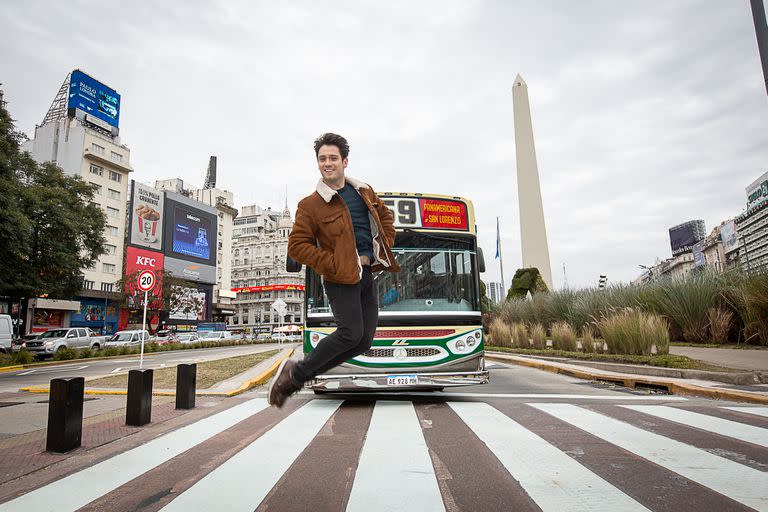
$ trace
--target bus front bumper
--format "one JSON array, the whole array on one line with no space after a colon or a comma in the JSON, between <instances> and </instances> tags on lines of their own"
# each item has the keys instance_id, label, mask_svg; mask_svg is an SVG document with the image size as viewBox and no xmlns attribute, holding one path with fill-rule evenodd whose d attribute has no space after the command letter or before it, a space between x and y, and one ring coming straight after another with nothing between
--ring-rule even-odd
<instances>
[{"instance_id":1,"label":"bus front bumper","mask_svg":"<svg viewBox=\"0 0 768 512\"><path fill-rule=\"evenodd\" d=\"M485 371L432 373L401 373L344 375L340 374L319 375L306 386L320 392L389 391L434 389L489 383L489 371Z\"/></svg>"}]
</instances>

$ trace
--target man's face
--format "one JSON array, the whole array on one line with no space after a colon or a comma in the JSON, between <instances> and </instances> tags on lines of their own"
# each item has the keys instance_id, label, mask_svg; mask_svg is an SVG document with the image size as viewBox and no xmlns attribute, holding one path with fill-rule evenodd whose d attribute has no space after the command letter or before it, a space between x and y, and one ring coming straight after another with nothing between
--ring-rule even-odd
<instances>
[{"instance_id":1,"label":"man's face","mask_svg":"<svg viewBox=\"0 0 768 512\"><path fill-rule=\"evenodd\" d=\"M334 183L343 182L344 178L344 171L348 163L348 159L342 159L338 147L334 145L324 145L320 147L317 155L318 167L324 181Z\"/></svg>"}]
</instances>

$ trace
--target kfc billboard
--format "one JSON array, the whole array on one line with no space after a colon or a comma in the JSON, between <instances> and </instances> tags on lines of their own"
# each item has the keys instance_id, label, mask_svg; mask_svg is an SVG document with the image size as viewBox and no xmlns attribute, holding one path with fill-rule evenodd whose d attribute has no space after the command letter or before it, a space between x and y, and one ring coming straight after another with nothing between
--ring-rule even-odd
<instances>
[{"instance_id":1,"label":"kfc billboard","mask_svg":"<svg viewBox=\"0 0 768 512\"><path fill-rule=\"evenodd\" d=\"M132 180L131 199L129 244L162 251L163 247L163 226L164 192Z\"/></svg>"},{"instance_id":2,"label":"kfc billboard","mask_svg":"<svg viewBox=\"0 0 768 512\"><path fill-rule=\"evenodd\" d=\"M126 250L126 257L125 272L126 276L131 276L143 270L152 270L155 274L158 280L157 284L150 293L158 299L162 296L162 275L164 268L164 256L161 252L150 251L134 247L128 246ZM135 282L125 282L126 293L131 296L137 295L141 295ZM134 306L129 298L129 307L133 308Z\"/></svg>"}]
</instances>

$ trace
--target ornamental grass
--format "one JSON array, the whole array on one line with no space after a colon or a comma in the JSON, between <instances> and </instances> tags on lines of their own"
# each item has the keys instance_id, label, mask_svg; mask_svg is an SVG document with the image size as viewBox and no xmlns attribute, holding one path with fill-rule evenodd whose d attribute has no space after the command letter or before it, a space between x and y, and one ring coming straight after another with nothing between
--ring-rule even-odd
<instances>
[{"instance_id":1,"label":"ornamental grass","mask_svg":"<svg viewBox=\"0 0 768 512\"><path fill-rule=\"evenodd\" d=\"M551 336L553 344L553 348L556 350L571 351L575 352L577 349L576 334L573 328L569 323L562 321L553 324L551 328Z\"/></svg>"}]
</instances>

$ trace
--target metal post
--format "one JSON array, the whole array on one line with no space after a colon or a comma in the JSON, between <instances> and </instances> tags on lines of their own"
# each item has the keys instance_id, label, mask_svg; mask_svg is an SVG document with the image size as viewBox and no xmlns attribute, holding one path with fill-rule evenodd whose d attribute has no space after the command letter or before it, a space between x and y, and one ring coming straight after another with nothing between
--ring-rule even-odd
<instances>
[{"instance_id":1,"label":"metal post","mask_svg":"<svg viewBox=\"0 0 768 512\"><path fill-rule=\"evenodd\" d=\"M130 370L129 374L127 396L126 419L126 425L141 426L151 421L151 410L153 379L153 369L139 370Z\"/></svg>"},{"instance_id":2,"label":"metal post","mask_svg":"<svg viewBox=\"0 0 768 512\"><path fill-rule=\"evenodd\" d=\"M196 373L196 364L178 364L177 369L176 396L176 409L191 409L195 407Z\"/></svg>"},{"instance_id":3,"label":"metal post","mask_svg":"<svg viewBox=\"0 0 768 512\"><path fill-rule=\"evenodd\" d=\"M59 378L51 380L50 385L47 431L46 450L61 453L66 452L81 446L84 390L84 378L79 376L74 378Z\"/></svg>"},{"instance_id":4,"label":"metal post","mask_svg":"<svg viewBox=\"0 0 768 512\"><path fill-rule=\"evenodd\" d=\"M768 27L766 23L766 18L763 0L750 0L759 52L766 89L768 94Z\"/></svg>"},{"instance_id":5,"label":"metal post","mask_svg":"<svg viewBox=\"0 0 768 512\"><path fill-rule=\"evenodd\" d=\"M143 361L145 338L147 309L148 291L145 291L144 302L143 317L141 337L140 363L140 369L143 368Z\"/></svg>"}]
</instances>

